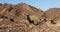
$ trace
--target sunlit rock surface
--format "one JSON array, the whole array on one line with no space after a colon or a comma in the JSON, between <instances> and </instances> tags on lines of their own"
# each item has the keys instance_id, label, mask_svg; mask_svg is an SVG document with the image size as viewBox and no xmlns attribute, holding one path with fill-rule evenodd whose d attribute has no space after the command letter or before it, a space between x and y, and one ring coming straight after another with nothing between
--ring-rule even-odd
<instances>
[{"instance_id":1,"label":"sunlit rock surface","mask_svg":"<svg viewBox=\"0 0 60 32\"><path fill-rule=\"evenodd\" d=\"M17 5L10 4L6 4L8 3L2 4L0 2L0 32L60 32L60 8L51 8L46 11L42 11L41 9L38 9L32 6L25 3L15 4Z\"/></svg>"}]
</instances>

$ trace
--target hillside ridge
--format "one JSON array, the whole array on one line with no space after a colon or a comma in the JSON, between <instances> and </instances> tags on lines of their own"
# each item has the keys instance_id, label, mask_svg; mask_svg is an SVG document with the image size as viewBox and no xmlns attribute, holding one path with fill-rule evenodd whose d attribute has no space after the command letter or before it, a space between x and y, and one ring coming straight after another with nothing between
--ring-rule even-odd
<instances>
[{"instance_id":1,"label":"hillside ridge","mask_svg":"<svg viewBox=\"0 0 60 32\"><path fill-rule=\"evenodd\" d=\"M60 8L49 8L48 10L44 11L35 7L32 6L25 3L20 3L15 5L11 4L6 4L8 3L2 4L0 2L0 32L44 32L42 31L47 32L54 32L52 31L57 32L55 31L60 32L59 28L60 30Z\"/></svg>"}]
</instances>

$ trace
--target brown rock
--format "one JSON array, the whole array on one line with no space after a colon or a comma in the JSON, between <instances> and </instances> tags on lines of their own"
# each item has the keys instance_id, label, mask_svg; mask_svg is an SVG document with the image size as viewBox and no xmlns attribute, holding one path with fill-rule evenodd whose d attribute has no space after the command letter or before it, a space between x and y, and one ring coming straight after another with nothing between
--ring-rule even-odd
<instances>
[{"instance_id":1,"label":"brown rock","mask_svg":"<svg viewBox=\"0 0 60 32\"><path fill-rule=\"evenodd\" d=\"M4 3L6 4L0 4L0 32L59 32L60 30L59 31L60 25L60 21L59 23L60 19L60 8L53 8L46 10L48 11L43 12L43 11L36 8L30 5L28 5L24 3L16 4L17 5L10 4Z\"/></svg>"}]
</instances>

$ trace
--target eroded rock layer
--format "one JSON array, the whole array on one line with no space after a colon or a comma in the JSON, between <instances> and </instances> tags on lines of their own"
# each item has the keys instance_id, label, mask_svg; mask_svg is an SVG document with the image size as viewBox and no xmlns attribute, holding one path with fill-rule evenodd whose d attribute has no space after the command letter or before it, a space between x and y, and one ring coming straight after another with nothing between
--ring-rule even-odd
<instances>
[{"instance_id":1,"label":"eroded rock layer","mask_svg":"<svg viewBox=\"0 0 60 32\"><path fill-rule=\"evenodd\" d=\"M59 18L60 14L60 8L54 8L48 9L48 11L43 12L40 8L40 10L30 5L28 5L24 3L22 3L14 5L5 3L6 4L0 4L0 32L60 32L60 21L59 23L60 19L60 16Z\"/></svg>"}]
</instances>

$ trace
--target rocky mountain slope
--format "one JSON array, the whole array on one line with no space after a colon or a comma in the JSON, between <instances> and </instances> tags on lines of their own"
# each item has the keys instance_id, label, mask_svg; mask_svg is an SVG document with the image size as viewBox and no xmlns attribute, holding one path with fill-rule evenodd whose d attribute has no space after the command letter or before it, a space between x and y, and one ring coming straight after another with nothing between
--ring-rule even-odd
<instances>
[{"instance_id":1,"label":"rocky mountain slope","mask_svg":"<svg viewBox=\"0 0 60 32\"><path fill-rule=\"evenodd\" d=\"M59 32L60 31L59 28L60 30L60 25L59 20L60 22L60 16L59 18L60 14L60 8L53 8L49 9L46 11L45 12L40 9L38 9L30 5L23 3L18 4L14 5L5 3L6 4L1 4L0 2L0 32Z\"/></svg>"}]
</instances>

